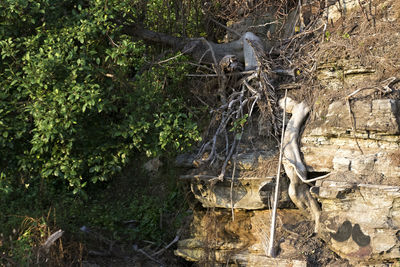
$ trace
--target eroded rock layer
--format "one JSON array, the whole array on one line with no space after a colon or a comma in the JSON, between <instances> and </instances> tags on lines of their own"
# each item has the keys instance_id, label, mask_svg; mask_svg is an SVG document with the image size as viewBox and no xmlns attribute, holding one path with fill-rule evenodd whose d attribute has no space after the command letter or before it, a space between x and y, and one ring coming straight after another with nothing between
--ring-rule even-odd
<instances>
[{"instance_id":1,"label":"eroded rock layer","mask_svg":"<svg viewBox=\"0 0 400 267\"><path fill-rule=\"evenodd\" d=\"M400 169L399 152L400 136L399 111L400 101L391 99L378 99L355 101L352 106L353 120L345 102L334 102L329 106L325 116L308 125L304 133L302 150L309 172L331 172L330 176L323 181L319 181L311 190L314 196L318 198L322 208L320 222L321 228L319 233L334 252L354 262L380 262L400 257L399 225Z\"/></svg>"}]
</instances>

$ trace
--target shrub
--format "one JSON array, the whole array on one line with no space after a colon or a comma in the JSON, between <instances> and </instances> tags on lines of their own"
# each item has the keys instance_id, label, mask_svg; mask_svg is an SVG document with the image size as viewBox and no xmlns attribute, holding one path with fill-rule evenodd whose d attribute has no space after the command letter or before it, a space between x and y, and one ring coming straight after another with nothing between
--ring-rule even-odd
<instances>
[{"instance_id":1,"label":"shrub","mask_svg":"<svg viewBox=\"0 0 400 267\"><path fill-rule=\"evenodd\" d=\"M179 57L162 65L149 65L148 47L139 40L134 41L121 33L121 28L114 22L116 17L137 16L134 1L103 1L5 0L0 2L0 47L1 51L0 72L0 152L0 192L10 193L16 184L24 184L28 189L31 183L46 179L53 179L59 184L65 181L76 193L88 183L107 180L124 166L129 160L141 153L152 156L168 151L173 153L185 149L200 138L197 127L192 117L187 111L184 104L185 74L188 70L184 57Z\"/></svg>"}]
</instances>

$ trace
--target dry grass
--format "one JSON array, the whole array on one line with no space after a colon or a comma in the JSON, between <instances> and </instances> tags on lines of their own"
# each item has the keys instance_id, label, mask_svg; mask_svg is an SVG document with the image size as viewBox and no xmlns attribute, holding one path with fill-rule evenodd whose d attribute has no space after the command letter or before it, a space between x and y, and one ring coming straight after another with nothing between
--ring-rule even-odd
<instances>
[{"instance_id":1,"label":"dry grass","mask_svg":"<svg viewBox=\"0 0 400 267\"><path fill-rule=\"evenodd\" d=\"M288 10L296 6L297 1L289 0L262 1L242 0L219 0L215 1L210 1L206 6L207 13L212 14L216 18L226 20L237 21L250 15L252 16L265 13L265 11L272 7L274 7L277 16L286 15Z\"/></svg>"},{"instance_id":2,"label":"dry grass","mask_svg":"<svg viewBox=\"0 0 400 267\"><path fill-rule=\"evenodd\" d=\"M357 89L371 87L381 88L384 81L391 77L400 78L400 45L400 1L372 1L372 12L364 4L363 9L359 6L334 23L330 23L324 37L321 32L317 32L305 39L301 45L295 43L286 51L287 55L293 54L292 63L299 71L297 82L301 84L301 89L289 91L289 96L298 101L305 101L316 110L324 110L332 101L342 100ZM356 98L380 98L384 97L397 98L400 84L392 85L393 93L384 95L377 90L365 91ZM331 72L332 77L322 83L320 78L321 71ZM373 69L371 73L350 74L351 70ZM312 114L311 119L317 115Z\"/></svg>"},{"instance_id":3,"label":"dry grass","mask_svg":"<svg viewBox=\"0 0 400 267\"><path fill-rule=\"evenodd\" d=\"M52 234L59 230L55 220L55 211L50 209L46 217L44 216L36 218L25 216L20 226L14 231L14 235L9 237L10 241L9 244L11 244L8 250L10 254L22 263L29 265L48 266L81 266L84 254L84 247L82 243L72 240L66 235L64 235L53 243L49 242L51 245L46 248L44 245ZM7 259L10 263L14 262L4 254L2 258Z\"/></svg>"}]
</instances>

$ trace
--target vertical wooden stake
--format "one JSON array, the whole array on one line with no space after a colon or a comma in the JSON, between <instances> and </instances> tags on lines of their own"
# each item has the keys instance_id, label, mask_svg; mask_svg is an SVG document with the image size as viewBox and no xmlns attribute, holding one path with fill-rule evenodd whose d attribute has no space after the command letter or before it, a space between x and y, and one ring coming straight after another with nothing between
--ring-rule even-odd
<instances>
[{"instance_id":1,"label":"vertical wooden stake","mask_svg":"<svg viewBox=\"0 0 400 267\"><path fill-rule=\"evenodd\" d=\"M274 257L275 257L274 242L275 237L276 219L277 208L279 197L279 185L281 170L282 161L283 153L283 143L285 131L286 115L286 104L287 94L287 90L286 88L285 93L284 100L283 121L281 138L279 159L277 173L276 178L276 182L274 196L274 201L272 210L271 225L270 229L269 248L269 255L267 256Z\"/></svg>"}]
</instances>

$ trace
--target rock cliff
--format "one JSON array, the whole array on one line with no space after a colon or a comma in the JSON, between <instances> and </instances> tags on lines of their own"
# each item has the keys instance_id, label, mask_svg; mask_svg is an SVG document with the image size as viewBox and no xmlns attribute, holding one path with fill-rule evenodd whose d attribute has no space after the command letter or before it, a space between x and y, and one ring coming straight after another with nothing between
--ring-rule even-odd
<instances>
[{"instance_id":1,"label":"rock cliff","mask_svg":"<svg viewBox=\"0 0 400 267\"><path fill-rule=\"evenodd\" d=\"M192 194L201 205L194 209L192 222L186 238L179 242L175 254L205 266L396 266L400 258L400 72L400 1L371 1L370 5L353 1L334 1L329 8L330 27L324 33L324 40L314 54L319 56L313 67L313 81L319 85L315 91L302 89L290 92L295 99L311 96L307 101L313 109L304 127L300 142L303 162L308 172L308 178L329 174L326 178L311 184L310 193L319 203L321 210L318 233L313 233L315 221L295 207L288 195L289 180L283 175L280 191L277 230L275 245L278 250L277 258L267 257L271 214L270 210L279 156L278 142L269 140L267 145L255 146L250 137L263 128L254 121L250 124L254 129L244 141L237 156L231 160L229 166L231 172L221 181L218 176L202 169L194 169L180 179L190 184ZM372 30L366 35L362 30L366 28L369 24ZM375 13L367 8L375 6ZM258 142L266 138L258 135ZM386 37L377 42L377 36ZM233 166L238 170L232 172ZM335 30L337 40L333 35Z\"/></svg>"}]
</instances>

